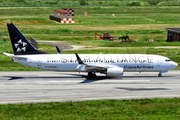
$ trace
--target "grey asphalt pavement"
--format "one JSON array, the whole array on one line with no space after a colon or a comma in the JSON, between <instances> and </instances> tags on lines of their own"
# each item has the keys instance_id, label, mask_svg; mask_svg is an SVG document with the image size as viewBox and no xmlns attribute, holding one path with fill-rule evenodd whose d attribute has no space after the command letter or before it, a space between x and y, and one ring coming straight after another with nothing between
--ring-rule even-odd
<instances>
[{"instance_id":1,"label":"grey asphalt pavement","mask_svg":"<svg viewBox=\"0 0 180 120\"><path fill-rule=\"evenodd\" d=\"M97 78L94 79L88 78L86 73L70 72L62 72L40 71L18 71L14 72L6 71L0 72L0 104L13 103L49 102L53 102L76 101L93 100L106 99L132 99L155 98L167 98L180 97L180 71L169 71L168 73L164 73L162 77L157 77L157 73L143 73L139 74L138 72L133 72L125 73L124 76L117 78L113 78L107 79L105 75L101 74L97 74Z\"/></svg>"}]
</instances>

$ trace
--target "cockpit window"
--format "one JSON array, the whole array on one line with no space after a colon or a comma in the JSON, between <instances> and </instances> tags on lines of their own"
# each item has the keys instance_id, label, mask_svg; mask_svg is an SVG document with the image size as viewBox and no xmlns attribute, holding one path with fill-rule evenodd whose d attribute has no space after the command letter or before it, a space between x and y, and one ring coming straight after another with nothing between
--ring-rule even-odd
<instances>
[{"instance_id":1,"label":"cockpit window","mask_svg":"<svg viewBox=\"0 0 180 120\"><path fill-rule=\"evenodd\" d=\"M172 61L169 59L164 60L167 62L168 62Z\"/></svg>"}]
</instances>

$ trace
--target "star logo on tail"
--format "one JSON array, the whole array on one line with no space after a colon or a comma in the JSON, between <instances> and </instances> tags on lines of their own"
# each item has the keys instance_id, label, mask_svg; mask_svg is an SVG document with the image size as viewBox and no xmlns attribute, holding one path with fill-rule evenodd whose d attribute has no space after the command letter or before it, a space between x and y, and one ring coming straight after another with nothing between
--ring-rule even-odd
<instances>
[{"instance_id":1,"label":"star logo on tail","mask_svg":"<svg viewBox=\"0 0 180 120\"><path fill-rule=\"evenodd\" d=\"M14 44L15 48L17 48L16 52L22 52L20 51L26 52L26 48L27 44L26 42L22 42L21 38L17 43Z\"/></svg>"}]
</instances>

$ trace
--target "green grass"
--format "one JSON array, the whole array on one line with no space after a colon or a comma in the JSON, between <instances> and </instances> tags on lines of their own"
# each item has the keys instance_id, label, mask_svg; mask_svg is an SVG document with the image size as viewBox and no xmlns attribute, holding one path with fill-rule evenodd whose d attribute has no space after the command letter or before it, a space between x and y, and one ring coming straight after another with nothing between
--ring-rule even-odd
<instances>
[{"instance_id":1,"label":"green grass","mask_svg":"<svg viewBox=\"0 0 180 120\"><path fill-rule=\"evenodd\" d=\"M166 99L155 98L153 99L130 100L96 100L92 101L72 102L65 102L61 103L61 102L40 103L14 104L0 105L0 109L1 113L0 115L0 119L5 120L10 120L8 119L15 120L25 120L23 119L29 120L33 119L40 120L70 120L68 119L75 120L85 120L83 119L92 120L96 119L105 120L115 120L119 119L132 120L136 119L149 120L157 120L161 119L166 120L176 120L180 119L179 113L180 113L180 98Z\"/></svg>"},{"instance_id":2,"label":"green grass","mask_svg":"<svg viewBox=\"0 0 180 120\"><path fill-rule=\"evenodd\" d=\"M177 27L177 24L180 24L179 15L180 15L180 11L178 7L75 7L75 15L74 17L76 21L74 24L60 24L57 22L49 20L49 15L54 12L55 9L63 9L58 7L42 7L16 8L16 9L7 7L9 8L0 9L1 13L0 16L0 27L1 28L0 33L8 34L7 27L3 24L1 22L8 21L13 21L17 26L26 36L30 36L38 40L64 41L71 44L75 44L79 42L86 43L86 40L90 42L87 44L93 45L95 37L94 37L96 32L102 35L104 32L108 32L117 39L119 35L123 35L125 31L128 32L130 37L135 40L143 40L147 38L153 39L157 36L161 38L162 41L166 40L167 32L164 28L169 27ZM89 13L87 17L83 17L82 13L85 11ZM113 43L108 46L117 46L121 46L120 43L116 44ZM167 44L162 44L150 45L153 46L162 46ZM159 21L157 23L153 21L145 19L146 18ZM115 14L117 16L112 18L111 14ZM97 46L102 46L101 43L96 43ZM0 39L4 36L0 35ZM81 23L77 22L81 20ZM136 26L130 26L134 24ZM103 46L107 46L109 45L105 45Z\"/></svg>"},{"instance_id":3,"label":"green grass","mask_svg":"<svg viewBox=\"0 0 180 120\"><path fill-rule=\"evenodd\" d=\"M44 1L40 0L36 1L23 0L9 1L1 0L0 2L0 6L13 6L13 7L17 6L21 7L26 6L24 7L37 6L45 7L50 6L78 6L82 5L99 6L121 6L119 7L126 6L159 6L178 6L180 5L179 1L171 0L166 1L162 0L155 1L153 0L145 0L147 1L141 0L120 0L122 1L114 0L108 0L110 1L102 0L87 0L89 1L81 0L65 0L67 1L51 0L52 1L48 0ZM154 3L156 4L151 4Z\"/></svg>"},{"instance_id":4,"label":"green grass","mask_svg":"<svg viewBox=\"0 0 180 120\"><path fill-rule=\"evenodd\" d=\"M80 8L76 8L75 15L74 17L76 21L75 24L70 24L68 25L73 31L77 31L78 30L74 30L73 25L77 25L81 26L86 25L93 25L90 27L94 27L98 25L99 25L103 28L106 28L106 25L125 25L146 24L180 24L179 15L180 12L178 8L174 7L123 7L117 8L119 7L111 7L107 8L103 7L98 8L94 7L89 7L85 8L81 7ZM34 31L39 31L39 27L35 27L38 26L42 26L46 29L47 24L48 25L52 25L52 26L48 28L47 32L45 30L41 29L41 35L46 33L51 30L56 28L53 27L58 27L60 28L64 26L66 26L67 28L67 24L61 24L49 20L49 14L54 12L55 9L62 9L57 7L53 8L49 7L45 8L40 8L35 7L33 8L16 8L18 9L9 8L1 9L0 21L8 21L6 20L15 21L19 21L19 23L23 22L24 21L37 21L39 25L36 25L30 24L30 27L27 27L27 25L20 25L20 30L22 26L25 33L27 31L31 32L32 35L38 33ZM116 31L117 34L121 34L121 31L118 30L111 30L107 31L106 29L102 31L103 30L95 30L80 30L81 34L85 31L90 31L91 33L100 32L112 32L113 35L115 31ZM88 12L88 16L83 18L82 14L84 10ZM145 18L153 19L158 21L158 23L152 22L154 21L146 20ZM5 26L0 30L3 32L5 31L7 34L7 30ZM116 17L112 17L111 14L115 13ZM139 29L140 34L142 33L143 29ZM144 31L144 33L148 34L148 31ZM22 15L20 16L17 14L15 13L18 13ZM121 29L121 26L119 26L119 29ZM163 33L164 36L167 33ZM81 21L81 24L78 22L79 21ZM8 16L6 16L7 14L8 12ZM127 29L129 29L128 27L127 25ZM163 30L162 28L160 31Z\"/></svg>"},{"instance_id":5,"label":"green grass","mask_svg":"<svg viewBox=\"0 0 180 120\"><path fill-rule=\"evenodd\" d=\"M107 41L99 40L97 41L93 41L96 43L101 43L101 46L104 47L149 47L164 46L180 46L180 42L171 42L161 41L155 40L155 42L140 41L136 42L122 42L124 43L120 42L115 42Z\"/></svg>"}]
</instances>

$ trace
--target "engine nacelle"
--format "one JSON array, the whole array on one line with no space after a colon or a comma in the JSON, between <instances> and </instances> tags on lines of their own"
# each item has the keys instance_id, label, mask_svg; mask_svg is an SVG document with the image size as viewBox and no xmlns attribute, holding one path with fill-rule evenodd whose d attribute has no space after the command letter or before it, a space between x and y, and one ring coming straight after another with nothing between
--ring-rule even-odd
<instances>
[{"instance_id":1,"label":"engine nacelle","mask_svg":"<svg viewBox=\"0 0 180 120\"><path fill-rule=\"evenodd\" d=\"M106 75L109 77L116 77L124 75L123 74L123 68L119 67L116 67L112 68L108 68L107 71Z\"/></svg>"}]
</instances>

